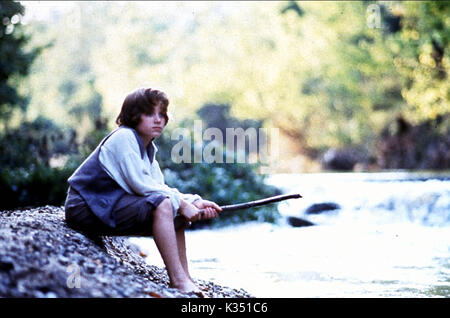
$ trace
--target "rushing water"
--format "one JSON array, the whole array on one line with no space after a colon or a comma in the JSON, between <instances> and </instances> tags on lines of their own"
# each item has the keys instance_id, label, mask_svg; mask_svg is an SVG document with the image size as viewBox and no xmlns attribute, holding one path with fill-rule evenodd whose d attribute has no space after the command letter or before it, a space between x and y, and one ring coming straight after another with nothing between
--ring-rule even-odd
<instances>
[{"instance_id":1,"label":"rushing water","mask_svg":"<svg viewBox=\"0 0 450 318\"><path fill-rule=\"evenodd\" d=\"M268 183L276 185L286 193L302 193L303 199L284 201L277 206L283 216L296 216L314 222L316 226L295 228L282 221L278 224L252 223L219 229L191 231L187 232L188 257L192 276L236 288L243 288L258 297L450 297L450 175L397 173L301 174L277 175L269 177ZM152 239L134 238L133 240L149 253L148 263L164 266ZM340 205L340 209L315 215L306 215L305 211L311 204L331 201Z\"/></svg>"}]
</instances>

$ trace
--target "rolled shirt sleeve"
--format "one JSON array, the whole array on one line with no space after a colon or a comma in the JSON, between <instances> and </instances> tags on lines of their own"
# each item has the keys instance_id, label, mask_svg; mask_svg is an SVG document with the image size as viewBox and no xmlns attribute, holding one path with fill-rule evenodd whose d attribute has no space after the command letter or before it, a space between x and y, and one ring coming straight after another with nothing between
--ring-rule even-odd
<instances>
[{"instance_id":1,"label":"rolled shirt sleeve","mask_svg":"<svg viewBox=\"0 0 450 318\"><path fill-rule=\"evenodd\" d=\"M186 201L191 204L198 200L199 200L203 199L197 194L188 194L180 193L178 189L174 188L171 188L174 192L178 194L184 201Z\"/></svg>"}]
</instances>

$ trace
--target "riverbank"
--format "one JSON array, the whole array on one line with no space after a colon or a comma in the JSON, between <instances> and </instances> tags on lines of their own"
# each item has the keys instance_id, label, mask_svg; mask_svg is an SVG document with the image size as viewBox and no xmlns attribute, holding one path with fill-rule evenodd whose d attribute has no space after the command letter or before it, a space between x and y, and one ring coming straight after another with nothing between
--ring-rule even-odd
<instances>
[{"instance_id":1,"label":"riverbank","mask_svg":"<svg viewBox=\"0 0 450 318\"><path fill-rule=\"evenodd\" d=\"M141 251L125 237L103 237L96 239L90 238L69 228L65 225L63 208L50 206L35 208L4 211L0 211L0 297L30 297L47 298L96 297L177 298L198 297L192 294L183 293L168 286L169 280L165 268L147 264ZM242 289L234 289L203 280L195 280L208 297L225 298L247 298L252 296ZM146 257L156 258L161 256L154 254Z\"/></svg>"}]
</instances>

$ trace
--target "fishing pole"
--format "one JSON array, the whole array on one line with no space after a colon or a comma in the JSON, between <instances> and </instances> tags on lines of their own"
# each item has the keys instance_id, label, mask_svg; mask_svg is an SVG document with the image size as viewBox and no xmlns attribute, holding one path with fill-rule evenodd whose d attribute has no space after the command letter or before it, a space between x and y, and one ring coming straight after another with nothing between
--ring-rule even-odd
<instances>
[{"instance_id":1,"label":"fishing pole","mask_svg":"<svg viewBox=\"0 0 450 318\"><path fill-rule=\"evenodd\" d=\"M286 200L291 199L303 198L300 194L288 194L286 195L280 195L266 198L258 200L252 201L236 204L221 206L222 212L228 211L232 211L246 209L254 207L268 204ZM201 210L200 211L200 215L204 215L204 209L203 209Z\"/></svg>"}]
</instances>

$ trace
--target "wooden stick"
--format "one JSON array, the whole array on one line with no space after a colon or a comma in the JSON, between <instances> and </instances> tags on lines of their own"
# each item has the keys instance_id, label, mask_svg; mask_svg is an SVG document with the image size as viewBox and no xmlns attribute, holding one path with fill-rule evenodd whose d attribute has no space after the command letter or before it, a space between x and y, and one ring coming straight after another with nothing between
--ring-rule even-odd
<instances>
[{"instance_id":1,"label":"wooden stick","mask_svg":"<svg viewBox=\"0 0 450 318\"><path fill-rule=\"evenodd\" d=\"M221 205L222 211L222 212L227 211L233 211L238 210L245 209L257 206L264 205L290 199L302 198L303 197L299 194L291 194L287 195L281 195L270 197L264 199L253 201L237 204L222 206ZM200 214L203 214L204 210L201 210Z\"/></svg>"},{"instance_id":2,"label":"wooden stick","mask_svg":"<svg viewBox=\"0 0 450 318\"><path fill-rule=\"evenodd\" d=\"M237 204L222 206L221 205L222 211L233 211L238 210L245 209L257 206L264 205L281 201L290 199L299 198L303 197L299 194L290 194L288 195L281 195L270 197L264 199L253 201Z\"/></svg>"}]
</instances>

